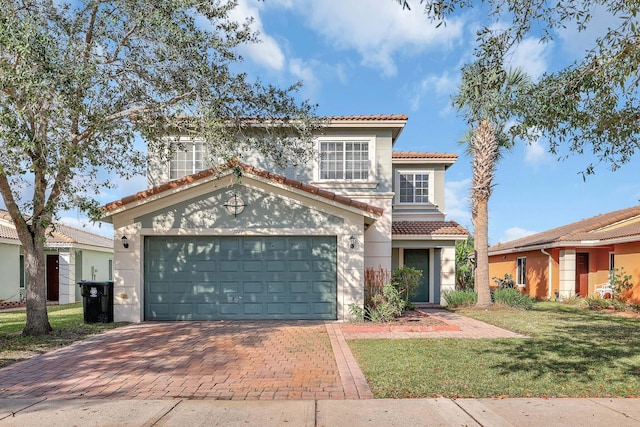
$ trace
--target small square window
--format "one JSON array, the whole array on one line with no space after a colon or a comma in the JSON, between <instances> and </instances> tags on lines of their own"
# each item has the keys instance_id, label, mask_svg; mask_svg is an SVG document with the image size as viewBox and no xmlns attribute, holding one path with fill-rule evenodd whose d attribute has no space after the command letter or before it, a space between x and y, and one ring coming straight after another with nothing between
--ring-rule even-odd
<instances>
[{"instance_id":1,"label":"small square window","mask_svg":"<svg viewBox=\"0 0 640 427\"><path fill-rule=\"evenodd\" d=\"M399 203L429 203L429 174L423 173L401 173L399 177Z\"/></svg>"}]
</instances>

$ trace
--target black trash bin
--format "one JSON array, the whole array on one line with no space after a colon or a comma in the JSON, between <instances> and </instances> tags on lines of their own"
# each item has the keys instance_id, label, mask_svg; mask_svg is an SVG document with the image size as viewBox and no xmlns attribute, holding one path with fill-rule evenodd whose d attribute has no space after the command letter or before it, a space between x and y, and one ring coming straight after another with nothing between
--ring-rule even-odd
<instances>
[{"instance_id":1,"label":"black trash bin","mask_svg":"<svg viewBox=\"0 0 640 427\"><path fill-rule=\"evenodd\" d=\"M90 281L84 280L77 283L80 287L83 300L84 323L108 323L113 322L113 309L114 305L113 290L113 281Z\"/></svg>"}]
</instances>

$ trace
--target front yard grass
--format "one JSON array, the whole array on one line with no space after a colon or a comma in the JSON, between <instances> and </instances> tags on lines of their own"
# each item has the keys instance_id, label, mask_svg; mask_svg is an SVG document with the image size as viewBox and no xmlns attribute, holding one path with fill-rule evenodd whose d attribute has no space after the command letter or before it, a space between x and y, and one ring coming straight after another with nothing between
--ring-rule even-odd
<instances>
[{"instance_id":1,"label":"front yard grass","mask_svg":"<svg viewBox=\"0 0 640 427\"><path fill-rule=\"evenodd\" d=\"M377 398L456 397L581 397L640 396L640 320L600 313L558 303L537 303L531 311L503 308L480 310L469 308L455 310L460 314L531 336L523 339L440 339L366 340L348 341L351 349Z\"/></svg>"},{"instance_id":2,"label":"front yard grass","mask_svg":"<svg viewBox=\"0 0 640 427\"><path fill-rule=\"evenodd\" d=\"M66 346L74 342L122 325L122 323L94 324L83 324L83 309L81 303L53 306L48 306L49 320L54 331L50 335L42 337L23 337L21 333L26 321L26 310L0 312L0 368L16 362Z\"/></svg>"}]
</instances>

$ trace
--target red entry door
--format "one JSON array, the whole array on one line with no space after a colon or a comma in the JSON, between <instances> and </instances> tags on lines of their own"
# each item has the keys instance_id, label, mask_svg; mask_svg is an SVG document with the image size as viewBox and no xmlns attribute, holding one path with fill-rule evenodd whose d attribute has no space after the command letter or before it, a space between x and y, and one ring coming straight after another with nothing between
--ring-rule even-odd
<instances>
[{"instance_id":1,"label":"red entry door","mask_svg":"<svg viewBox=\"0 0 640 427\"><path fill-rule=\"evenodd\" d=\"M576 253L576 280L575 289L576 293L583 297L588 296L588 285L589 263L589 253Z\"/></svg>"},{"instance_id":2,"label":"red entry door","mask_svg":"<svg viewBox=\"0 0 640 427\"><path fill-rule=\"evenodd\" d=\"M59 255L47 255L47 301L58 301L59 297Z\"/></svg>"}]
</instances>

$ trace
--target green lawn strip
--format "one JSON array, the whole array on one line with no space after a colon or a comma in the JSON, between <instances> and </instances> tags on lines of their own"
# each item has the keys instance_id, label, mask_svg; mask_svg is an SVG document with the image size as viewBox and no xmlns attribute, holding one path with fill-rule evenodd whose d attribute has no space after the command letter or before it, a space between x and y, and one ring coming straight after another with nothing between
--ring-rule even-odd
<instances>
[{"instance_id":1,"label":"green lawn strip","mask_svg":"<svg viewBox=\"0 0 640 427\"><path fill-rule=\"evenodd\" d=\"M74 304L48 307L49 318L53 331L50 335L41 337L23 337L21 333L26 321L26 314L25 310L5 312L0 312L0 368L38 354L42 354L58 348L66 346L74 342L122 325L124 323L92 324L83 324L83 310L81 302Z\"/></svg>"},{"instance_id":2,"label":"green lawn strip","mask_svg":"<svg viewBox=\"0 0 640 427\"><path fill-rule=\"evenodd\" d=\"M461 310L462 314L532 336L526 339L430 339L349 341L350 346L372 389L376 398L455 397L487 397L498 396L529 397L640 396L640 320L597 313L555 303L539 303L531 310L496 309L484 311L469 309Z\"/></svg>"}]
</instances>

